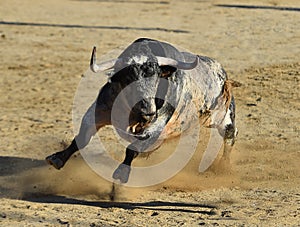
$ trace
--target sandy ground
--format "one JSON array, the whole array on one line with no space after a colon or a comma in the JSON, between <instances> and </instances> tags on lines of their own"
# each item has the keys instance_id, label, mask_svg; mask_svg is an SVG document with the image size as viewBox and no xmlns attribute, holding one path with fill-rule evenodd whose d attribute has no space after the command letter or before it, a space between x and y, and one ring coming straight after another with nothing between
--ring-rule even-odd
<instances>
[{"instance_id":1,"label":"sandy ground","mask_svg":"<svg viewBox=\"0 0 300 227\"><path fill-rule=\"evenodd\" d=\"M0 5L0 82L1 86L0 113L0 205L0 226L165 226L299 226L300 220L300 132L299 102L300 46L300 5L298 0L278 0L176 1L125 1L93 0L89 1L1 0ZM44 157L65 147L73 137L72 114L72 102L82 75L87 69L92 46L97 45L100 54L128 44L138 37L149 37L167 41L196 53L213 57L223 64L230 77L244 84L235 90L239 136L232 154L231 170L223 169L215 163L210 170L202 174L197 171L201 153L201 149L180 173L165 183L147 188L133 188L117 186L115 190L115 201L110 201L112 184L101 178L92 171L78 154L72 158L62 171L58 171L46 165ZM172 147L173 142L169 142L147 159L152 161L164 154L163 150ZM148 162L143 159L135 162ZM105 131L101 136L106 137Z\"/></svg>"}]
</instances>

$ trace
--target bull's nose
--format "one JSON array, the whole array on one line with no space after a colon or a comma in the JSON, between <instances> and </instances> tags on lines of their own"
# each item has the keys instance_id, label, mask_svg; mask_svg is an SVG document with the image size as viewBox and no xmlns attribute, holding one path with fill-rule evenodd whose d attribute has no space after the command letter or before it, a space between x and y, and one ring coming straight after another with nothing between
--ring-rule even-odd
<instances>
[{"instance_id":1,"label":"bull's nose","mask_svg":"<svg viewBox=\"0 0 300 227\"><path fill-rule=\"evenodd\" d=\"M156 113L154 112L152 113L146 113L148 114L143 113L141 114L142 118L146 120L148 122L152 120L153 120L154 116L155 118Z\"/></svg>"}]
</instances>

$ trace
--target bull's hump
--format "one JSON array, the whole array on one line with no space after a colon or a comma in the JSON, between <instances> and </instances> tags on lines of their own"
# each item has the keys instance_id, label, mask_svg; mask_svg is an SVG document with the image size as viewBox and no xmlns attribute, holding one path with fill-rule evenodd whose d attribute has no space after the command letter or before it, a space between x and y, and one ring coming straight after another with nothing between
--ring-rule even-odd
<instances>
[{"instance_id":1,"label":"bull's hump","mask_svg":"<svg viewBox=\"0 0 300 227\"><path fill-rule=\"evenodd\" d=\"M147 38L140 38L136 40L132 43L146 42L150 42L148 41L154 42L158 42L158 41L153 39Z\"/></svg>"},{"instance_id":2,"label":"bull's hump","mask_svg":"<svg viewBox=\"0 0 300 227\"><path fill-rule=\"evenodd\" d=\"M141 38L136 40L130 45L129 45L119 57L119 58L126 59L130 59L134 57L135 56L144 55L149 57L147 58L151 59L155 56L167 57L172 58L178 60L182 60L180 52L173 46L172 45L165 42L162 42L157 40L145 38Z\"/></svg>"}]
</instances>

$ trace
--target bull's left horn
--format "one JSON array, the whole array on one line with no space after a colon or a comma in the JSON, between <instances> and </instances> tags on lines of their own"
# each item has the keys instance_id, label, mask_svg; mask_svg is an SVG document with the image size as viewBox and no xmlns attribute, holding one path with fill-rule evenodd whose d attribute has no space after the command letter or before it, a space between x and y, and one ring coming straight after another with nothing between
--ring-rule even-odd
<instances>
[{"instance_id":1,"label":"bull's left horn","mask_svg":"<svg viewBox=\"0 0 300 227\"><path fill-rule=\"evenodd\" d=\"M179 61L169 58L157 56L158 64L161 66L168 65L177 68L177 69L188 70L195 69L193 68L197 67L199 60L197 55L196 58L194 62L190 63Z\"/></svg>"},{"instance_id":2,"label":"bull's left horn","mask_svg":"<svg viewBox=\"0 0 300 227\"><path fill-rule=\"evenodd\" d=\"M96 47L93 47L93 49L90 62L90 69L95 73L100 72L113 68L117 60L115 59L104 62L100 64L96 64Z\"/></svg>"}]
</instances>

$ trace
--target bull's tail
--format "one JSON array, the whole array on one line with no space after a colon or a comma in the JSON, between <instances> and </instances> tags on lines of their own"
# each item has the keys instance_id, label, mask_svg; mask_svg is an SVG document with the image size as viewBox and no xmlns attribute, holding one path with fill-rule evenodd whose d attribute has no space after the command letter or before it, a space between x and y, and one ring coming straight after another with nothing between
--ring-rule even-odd
<instances>
[{"instance_id":1,"label":"bull's tail","mask_svg":"<svg viewBox=\"0 0 300 227\"><path fill-rule=\"evenodd\" d=\"M242 84L236 81L232 80L226 80L224 84L222 94L218 99L216 107L210 112L210 116L205 118L204 117L203 125L205 125L208 127L217 127L221 125L224 120L224 119L232 101L233 97L232 89L235 87L240 87Z\"/></svg>"},{"instance_id":2,"label":"bull's tail","mask_svg":"<svg viewBox=\"0 0 300 227\"><path fill-rule=\"evenodd\" d=\"M235 87L239 87L243 85L239 82L232 80L228 79L230 80L226 80L223 88L223 100L225 100L226 111L227 110L228 110L230 104L232 99L232 89Z\"/></svg>"}]
</instances>

